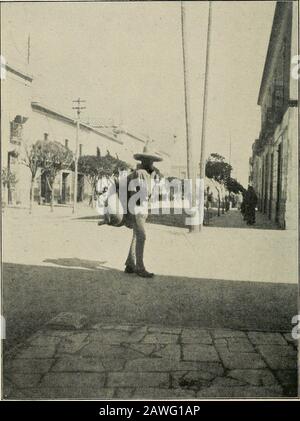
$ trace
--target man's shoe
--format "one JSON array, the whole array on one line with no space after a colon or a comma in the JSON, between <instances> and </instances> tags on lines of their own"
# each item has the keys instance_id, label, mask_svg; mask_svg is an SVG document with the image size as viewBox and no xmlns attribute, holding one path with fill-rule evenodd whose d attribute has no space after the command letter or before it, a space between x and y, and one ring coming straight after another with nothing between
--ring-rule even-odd
<instances>
[{"instance_id":1,"label":"man's shoe","mask_svg":"<svg viewBox=\"0 0 300 421\"><path fill-rule=\"evenodd\" d=\"M136 273L138 276L145 278L152 278L154 275L154 273L151 273L147 271L145 269L143 270L137 270Z\"/></svg>"},{"instance_id":2,"label":"man's shoe","mask_svg":"<svg viewBox=\"0 0 300 421\"><path fill-rule=\"evenodd\" d=\"M123 272L128 273L136 273L136 269L135 268L130 266L126 266L125 269L125 271Z\"/></svg>"}]
</instances>

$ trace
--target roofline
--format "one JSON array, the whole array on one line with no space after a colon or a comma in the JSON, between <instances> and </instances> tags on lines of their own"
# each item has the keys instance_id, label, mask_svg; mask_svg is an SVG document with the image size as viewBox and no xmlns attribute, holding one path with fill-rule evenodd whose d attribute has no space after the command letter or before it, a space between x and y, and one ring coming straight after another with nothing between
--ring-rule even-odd
<instances>
[{"instance_id":1,"label":"roofline","mask_svg":"<svg viewBox=\"0 0 300 421\"><path fill-rule=\"evenodd\" d=\"M147 143L147 140L144 140L139 137L135 135L134 135L127 130L123 129L119 129L119 133L127 134L128 136L145 144ZM158 150L157 153L161 155L166 155L164 156L170 157L170 153L169 155L167 152L160 150Z\"/></svg>"},{"instance_id":2,"label":"roofline","mask_svg":"<svg viewBox=\"0 0 300 421\"><path fill-rule=\"evenodd\" d=\"M135 135L134 135L126 130L122 129L121 130L120 128L119 133L127 134L130 137L139 141L145 144L146 142L146 141Z\"/></svg>"},{"instance_id":3,"label":"roofline","mask_svg":"<svg viewBox=\"0 0 300 421\"><path fill-rule=\"evenodd\" d=\"M51 108L37 102L31 102L31 105L32 109L43 112L49 114L51 114L56 117L60 118L64 120L68 123L75 126L77 122L76 119L73 118ZM94 128L87 124L82 122L80 122L80 127L88 130L98 135L116 143L123 144L123 142L116 139L99 130Z\"/></svg>"},{"instance_id":4,"label":"roofline","mask_svg":"<svg viewBox=\"0 0 300 421\"><path fill-rule=\"evenodd\" d=\"M164 151L160 150L158 150L158 153L162 155L164 155L168 157L170 157L170 154Z\"/></svg>"},{"instance_id":5,"label":"roofline","mask_svg":"<svg viewBox=\"0 0 300 421\"><path fill-rule=\"evenodd\" d=\"M145 140L138 136L131 133L126 129L124 128L120 128L120 126L116 125L113 125L109 126L99 126L97 127L110 128L117 129L117 133L121 134L125 134L134 139L137 140L142 143L145 144L147 143L147 140ZM166 155L164 156L170 157L170 153L169 155L167 152L160 150L156 152L161 155ZM96 127L98 126L93 126Z\"/></svg>"},{"instance_id":6,"label":"roofline","mask_svg":"<svg viewBox=\"0 0 300 421\"><path fill-rule=\"evenodd\" d=\"M30 75L7 64L4 64L4 69L5 67L6 71L10 72L30 82L34 81L33 80L33 76Z\"/></svg>"},{"instance_id":7,"label":"roofline","mask_svg":"<svg viewBox=\"0 0 300 421\"><path fill-rule=\"evenodd\" d=\"M257 104L261 105L264 92L265 91L266 83L269 73L271 65L272 58L274 50L274 45L275 47L279 34L279 30L281 25L283 21L283 16L291 10L292 10L292 2L286 1L277 1L275 9L274 15L271 32L269 40L267 53L265 61L263 73L261 82Z\"/></svg>"}]
</instances>

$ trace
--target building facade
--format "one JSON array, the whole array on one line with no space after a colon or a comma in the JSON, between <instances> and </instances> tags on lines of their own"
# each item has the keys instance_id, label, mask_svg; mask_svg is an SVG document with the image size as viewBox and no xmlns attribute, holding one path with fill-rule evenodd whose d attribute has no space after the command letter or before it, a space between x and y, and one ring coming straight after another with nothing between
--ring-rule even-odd
<instances>
[{"instance_id":1,"label":"building facade","mask_svg":"<svg viewBox=\"0 0 300 421\"><path fill-rule=\"evenodd\" d=\"M249 181L253 186L258 196L259 202L259 210L265 214L273 221L277 222L280 228L296 229L298 220L298 127L298 82L293 65L297 56L298 2L278 2L276 6L269 44L259 93L258 104L261 109L261 130L259 135L252 146L252 156L249 161L250 168Z\"/></svg>"},{"instance_id":2,"label":"building facade","mask_svg":"<svg viewBox=\"0 0 300 421\"><path fill-rule=\"evenodd\" d=\"M41 103L32 101L31 88L33 77L10 66L5 65L6 74L1 83L2 92L1 101L1 166L15 174L17 181L16 185L9 185L2 191L2 202L24 206L29 205L31 175L29 170L22 162L25 152L25 148L39 140L58 141L75 153L76 147L76 120L72 117ZM134 168L137 164L133 157L135 153L142 152L147 139L117 126L109 127L93 126L80 121L79 128L79 155L104 155L109 154L126 162ZM74 172L70 169L60 171L54 182L54 203L68 204L74 201ZM51 193L46 178L41 174L37 174L34 187L34 201L41 204L50 202ZM92 195L91 187L84 176L79 173L78 178L77 201L84 201ZM169 155L162 151L158 151L164 158L161 168L162 172L168 171L169 163Z\"/></svg>"},{"instance_id":3,"label":"building facade","mask_svg":"<svg viewBox=\"0 0 300 421\"><path fill-rule=\"evenodd\" d=\"M14 174L17 180L17 184L22 190L22 171L18 163L18 158L26 125L31 112L31 85L34 78L25 71L12 67L5 63L1 62L1 170L5 169ZM19 202L20 199L15 190L16 186L12 184L8 183L8 185L2 187L2 200L5 202Z\"/></svg>"}]
</instances>

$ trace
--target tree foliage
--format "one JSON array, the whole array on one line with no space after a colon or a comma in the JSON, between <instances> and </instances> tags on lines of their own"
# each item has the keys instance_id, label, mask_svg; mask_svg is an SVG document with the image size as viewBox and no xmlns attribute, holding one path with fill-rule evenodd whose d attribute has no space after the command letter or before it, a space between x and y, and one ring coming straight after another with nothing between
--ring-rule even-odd
<instances>
[{"instance_id":1,"label":"tree foliage","mask_svg":"<svg viewBox=\"0 0 300 421\"><path fill-rule=\"evenodd\" d=\"M228 191L236 194L245 190L244 188L236 179L229 177L226 181L225 183L228 190Z\"/></svg>"},{"instance_id":2,"label":"tree foliage","mask_svg":"<svg viewBox=\"0 0 300 421\"><path fill-rule=\"evenodd\" d=\"M231 177L230 176L232 169L231 165L226 162L224 157L216 153L212 153L209 157L206 163L206 167L205 171L208 178L210 178L214 179L219 182L226 182L226 180Z\"/></svg>"},{"instance_id":3,"label":"tree foliage","mask_svg":"<svg viewBox=\"0 0 300 421\"><path fill-rule=\"evenodd\" d=\"M1 175L1 183L3 187L7 187L9 185L12 187L14 187L18 181L16 177L16 174L7 168L5 167L6 168L2 168Z\"/></svg>"},{"instance_id":4,"label":"tree foliage","mask_svg":"<svg viewBox=\"0 0 300 421\"><path fill-rule=\"evenodd\" d=\"M25 155L24 156L21 160L22 164L28 167L31 173L32 180L34 180L39 169L41 168L43 160L43 150L41 146L41 141L38 141L33 144L30 145L24 144Z\"/></svg>"},{"instance_id":5,"label":"tree foliage","mask_svg":"<svg viewBox=\"0 0 300 421\"><path fill-rule=\"evenodd\" d=\"M73 160L73 155L72 151L60 143L55 141L42 140L44 141L37 141L36 146L40 162L39 162L42 174L45 174L50 184L50 188L52 189L52 185L56 176L61 170L69 168L72 164Z\"/></svg>"},{"instance_id":6,"label":"tree foliage","mask_svg":"<svg viewBox=\"0 0 300 421\"><path fill-rule=\"evenodd\" d=\"M30 213L32 209L33 193L33 186L38 170L40 170L41 174L45 174L48 186L51 193L51 207L53 210L53 184L56 176L61 170L69 168L73 161L73 153L66 147L60 143L55 141L39 140L30 145L24 145L25 154L21 160L21 163L28 167L31 173L30 200Z\"/></svg>"},{"instance_id":7,"label":"tree foliage","mask_svg":"<svg viewBox=\"0 0 300 421\"><path fill-rule=\"evenodd\" d=\"M53 186L55 179L57 175L61 170L70 168L73 162L73 155L72 151L57 141L52 141L45 140L41 141L37 141L37 148L39 152L41 159L40 165L41 173L45 175L48 186L51 193L51 211L53 211L53 203L54 197Z\"/></svg>"},{"instance_id":8,"label":"tree foliage","mask_svg":"<svg viewBox=\"0 0 300 421\"><path fill-rule=\"evenodd\" d=\"M78 161L78 171L85 175L87 179L91 186L95 189L98 181L100 178L105 177L109 178L113 175L117 175L119 171L126 170L131 167L125 162L108 154L106 156L94 155L85 155L80 157Z\"/></svg>"}]
</instances>

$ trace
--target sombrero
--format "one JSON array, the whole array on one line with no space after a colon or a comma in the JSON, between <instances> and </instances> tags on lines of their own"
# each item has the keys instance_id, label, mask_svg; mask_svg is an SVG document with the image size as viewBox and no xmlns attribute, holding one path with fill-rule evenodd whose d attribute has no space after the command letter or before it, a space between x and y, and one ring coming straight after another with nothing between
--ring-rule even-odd
<instances>
[{"instance_id":1,"label":"sombrero","mask_svg":"<svg viewBox=\"0 0 300 421\"><path fill-rule=\"evenodd\" d=\"M162 161L163 159L161 156L154 152L149 150L150 149L146 146L144 146L143 151L144 152L140 153L134 154L134 159L139 160L150 159L148 160L159 162L157 161Z\"/></svg>"}]
</instances>

